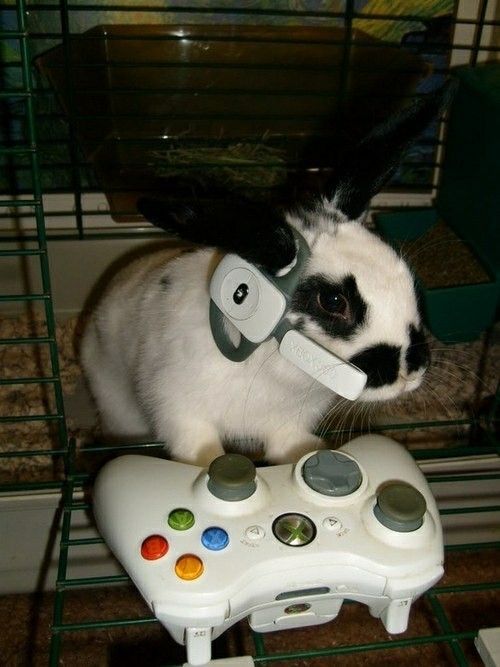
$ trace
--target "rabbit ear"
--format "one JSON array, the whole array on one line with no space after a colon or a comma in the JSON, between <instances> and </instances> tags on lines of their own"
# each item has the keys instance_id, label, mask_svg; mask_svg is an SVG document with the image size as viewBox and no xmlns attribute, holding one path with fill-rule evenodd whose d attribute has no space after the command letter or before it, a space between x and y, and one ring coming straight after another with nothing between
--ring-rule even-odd
<instances>
[{"instance_id":1,"label":"rabbit ear","mask_svg":"<svg viewBox=\"0 0 500 667\"><path fill-rule=\"evenodd\" d=\"M437 91L418 99L412 104L391 117L385 122L377 127L351 151L344 156L338 169L338 177L326 187L326 199L331 201L348 219L355 220L366 210L371 199L394 173L406 149L445 108L451 100L455 87L453 83L449 83Z\"/></svg>"},{"instance_id":2,"label":"rabbit ear","mask_svg":"<svg viewBox=\"0 0 500 667\"><path fill-rule=\"evenodd\" d=\"M196 201L191 205L180 205L153 198L143 197L137 203L138 210L146 219L155 225L186 240L204 245L218 247L224 250L237 254L251 263L256 264L273 273L285 267L292 262L296 254L296 248L292 230L283 217L266 205L245 200L230 200L208 203Z\"/></svg>"}]
</instances>

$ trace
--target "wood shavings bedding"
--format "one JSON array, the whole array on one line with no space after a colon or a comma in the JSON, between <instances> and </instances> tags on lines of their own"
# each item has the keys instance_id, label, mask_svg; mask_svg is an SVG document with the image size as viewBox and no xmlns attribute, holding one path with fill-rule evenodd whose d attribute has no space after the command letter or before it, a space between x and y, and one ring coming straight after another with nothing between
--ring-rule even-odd
<instances>
[{"instance_id":1,"label":"wood shavings bedding","mask_svg":"<svg viewBox=\"0 0 500 667\"><path fill-rule=\"evenodd\" d=\"M29 382L4 385L0 387L0 417L29 418L57 413L54 383ZM24 420L0 423L0 453L60 449L63 443L59 443L57 421ZM0 365L2 379L49 378L53 376L51 365L49 344L38 344L0 345ZM0 482L37 481L62 476L62 468L60 462L47 455L0 458ZM58 346L61 383L65 394L72 394L81 375L74 347L74 338L78 318L72 318L57 326L56 335ZM11 339L47 336L47 329L44 317L39 311L13 318L0 318L0 339Z\"/></svg>"}]
</instances>

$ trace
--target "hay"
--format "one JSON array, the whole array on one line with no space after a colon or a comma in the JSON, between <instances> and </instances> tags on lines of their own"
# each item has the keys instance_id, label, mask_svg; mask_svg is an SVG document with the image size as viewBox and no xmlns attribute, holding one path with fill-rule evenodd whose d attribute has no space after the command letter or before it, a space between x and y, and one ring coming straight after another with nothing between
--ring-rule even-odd
<instances>
[{"instance_id":1,"label":"hay","mask_svg":"<svg viewBox=\"0 0 500 667\"><path fill-rule=\"evenodd\" d=\"M488 274L474 254L468 244L457 236L453 230L443 221L439 221L424 234L414 241L401 243L401 251L426 288L438 288L462 285L486 283L491 280Z\"/></svg>"},{"instance_id":2,"label":"hay","mask_svg":"<svg viewBox=\"0 0 500 667\"><path fill-rule=\"evenodd\" d=\"M165 150L151 152L155 174L162 177L196 179L203 181L208 177L212 183L229 189L242 188L271 188L285 183L287 176L286 151L260 143L249 143L240 142L224 146L197 146L193 147L175 146Z\"/></svg>"}]
</instances>

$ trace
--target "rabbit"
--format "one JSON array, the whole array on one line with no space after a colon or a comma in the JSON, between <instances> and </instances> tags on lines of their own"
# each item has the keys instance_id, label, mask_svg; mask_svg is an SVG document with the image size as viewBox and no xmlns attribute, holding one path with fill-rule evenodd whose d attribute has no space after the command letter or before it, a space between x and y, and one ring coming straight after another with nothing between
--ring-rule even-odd
<instances>
[{"instance_id":1,"label":"rabbit","mask_svg":"<svg viewBox=\"0 0 500 667\"><path fill-rule=\"evenodd\" d=\"M442 91L421 98L386 121L344 156L338 175L326 184L317 198L283 212L244 198L218 206L195 200L189 205L169 204L157 198L142 197L137 208L153 224L195 245L189 249L161 249L128 265L109 283L82 336L81 360L100 413L104 432L128 442L150 437L165 443L170 458L203 467L222 454L227 443L238 451L252 455L262 446L265 460L273 464L295 462L306 453L326 446L315 432L319 423L345 401L278 354L278 343L272 337L264 342L243 362L230 361L216 347L209 324L209 283L214 270L225 252L232 252L274 275L293 263L296 249L292 226L306 239L310 252L305 271L295 292L287 316L294 327L335 354L364 370L368 380L357 402L369 403L393 399L420 386L430 360L412 273L401 256L363 223L369 202L396 169L403 151L443 108L447 94Z\"/></svg>"}]
</instances>

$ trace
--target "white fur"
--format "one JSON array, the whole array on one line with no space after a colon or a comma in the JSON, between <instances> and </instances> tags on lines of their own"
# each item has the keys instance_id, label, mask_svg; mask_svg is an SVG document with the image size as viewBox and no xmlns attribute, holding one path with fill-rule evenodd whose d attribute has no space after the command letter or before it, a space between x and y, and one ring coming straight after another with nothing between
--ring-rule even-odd
<instances>
[{"instance_id":1,"label":"white fur","mask_svg":"<svg viewBox=\"0 0 500 667\"><path fill-rule=\"evenodd\" d=\"M273 462L293 461L322 443L313 433L321 418L339 398L280 356L274 339L263 344L243 363L228 361L215 346L209 326L209 280L220 256L215 249L203 249L174 257L173 251L162 251L132 264L113 280L88 324L82 343L82 361L100 412L105 433L131 441L150 436L166 443L170 455L177 460L204 465L223 452L222 442L226 439L243 439L239 446L244 450L263 442L266 459ZM289 215L288 221L302 232L311 248L306 274L322 273L334 279L353 273L361 295L368 305L367 325L349 341L331 339L306 315L306 334L342 357L349 358L364 348L379 343L402 346L403 359L409 342L408 331L409 324L420 325L411 275L405 264L395 252L358 222L334 223L335 213L323 209L323 221L313 229L308 228L299 214ZM404 372L393 386L364 390L360 400L384 400L419 386L421 374L405 377ZM161 276L168 276L169 286L160 285Z\"/></svg>"}]
</instances>

